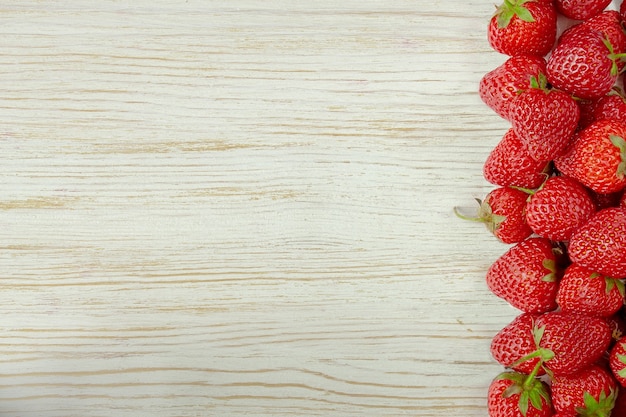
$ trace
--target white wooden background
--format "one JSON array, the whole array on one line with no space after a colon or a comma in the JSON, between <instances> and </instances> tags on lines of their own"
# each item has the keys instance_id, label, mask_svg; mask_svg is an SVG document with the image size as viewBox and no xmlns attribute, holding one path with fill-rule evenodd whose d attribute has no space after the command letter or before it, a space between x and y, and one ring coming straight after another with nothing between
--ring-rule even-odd
<instances>
[{"instance_id":1,"label":"white wooden background","mask_svg":"<svg viewBox=\"0 0 626 417\"><path fill-rule=\"evenodd\" d=\"M486 387L501 368L489 356L489 339L517 313L488 292L483 277L488 266L507 249L480 225L455 218L453 206L474 210L474 200L493 188L482 179L482 162L509 126L481 103L476 90L481 76L505 60L486 44L486 24L494 9L493 1L393 0L230 0L45 1L3 0L0 8L0 417L275 416L486 416Z\"/></svg>"}]
</instances>

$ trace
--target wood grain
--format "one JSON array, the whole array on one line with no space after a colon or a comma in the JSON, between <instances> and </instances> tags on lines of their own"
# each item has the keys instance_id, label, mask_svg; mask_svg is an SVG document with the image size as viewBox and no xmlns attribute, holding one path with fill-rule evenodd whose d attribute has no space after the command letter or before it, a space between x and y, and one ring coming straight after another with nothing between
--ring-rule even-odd
<instances>
[{"instance_id":1,"label":"wood grain","mask_svg":"<svg viewBox=\"0 0 626 417\"><path fill-rule=\"evenodd\" d=\"M483 160L508 126L481 103L476 91L480 77L505 59L489 49L484 32L494 4L472 0L457 8L441 1L181 1L21 1L5 3L0 10L0 245L0 313L0 416L71 417L119 416L485 416L486 385L501 370L488 355L489 340L516 312L489 294L483 282L484 271L505 249L480 225L462 222L451 213L454 205L473 209L474 200L492 188L480 176Z\"/></svg>"}]
</instances>

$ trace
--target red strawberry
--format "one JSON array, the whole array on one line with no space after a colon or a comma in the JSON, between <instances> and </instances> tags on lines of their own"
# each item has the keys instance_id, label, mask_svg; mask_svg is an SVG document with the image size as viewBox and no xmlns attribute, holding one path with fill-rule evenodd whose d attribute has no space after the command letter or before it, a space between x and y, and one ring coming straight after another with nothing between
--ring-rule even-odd
<instances>
[{"instance_id":1,"label":"red strawberry","mask_svg":"<svg viewBox=\"0 0 626 417\"><path fill-rule=\"evenodd\" d=\"M608 317L617 313L624 304L624 282L613 278L607 277L576 264L571 264L566 270L560 282L556 299L561 311L592 315L602 317Z\"/></svg>"},{"instance_id":2,"label":"red strawberry","mask_svg":"<svg viewBox=\"0 0 626 417\"><path fill-rule=\"evenodd\" d=\"M618 74L618 69L612 47L605 40L602 33L590 28L585 28L563 38L553 50L547 62L546 73L548 80L554 87L582 99L592 99L600 97L609 92L616 82Z\"/></svg>"},{"instance_id":3,"label":"red strawberry","mask_svg":"<svg viewBox=\"0 0 626 417\"><path fill-rule=\"evenodd\" d=\"M626 337L622 337L615 344L611 349L609 356L609 362L610 368L618 382L621 386L626 388ZM626 390L622 391L626 392Z\"/></svg>"},{"instance_id":4,"label":"red strawberry","mask_svg":"<svg viewBox=\"0 0 626 417\"><path fill-rule=\"evenodd\" d=\"M594 363L604 354L611 341L611 330L606 321L600 318L585 315L563 312L549 312L541 315L536 319L535 324L536 329L544 329L538 344L540 349L553 351L554 357L544 362L544 366L555 376L572 375L577 373Z\"/></svg>"},{"instance_id":5,"label":"red strawberry","mask_svg":"<svg viewBox=\"0 0 626 417\"><path fill-rule=\"evenodd\" d=\"M626 52L626 33L621 23L621 19L619 13L614 10L606 10L580 23L580 25L588 27L602 32L612 46L614 53L619 54ZM616 60L620 72L623 68L625 63L620 60Z\"/></svg>"},{"instance_id":6,"label":"red strawberry","mask_svg":"<svg viewBox=\"0 0 626 417\"><path fill-rule=\"evenodd\" d=\"M594 214L587 223L579 228L571 237L568 248L568 255L573 262L604 275L615 278L626 278L626 208L617 207L604 209Z\"/></svg>"},{"instance_id":7,"label":"red strawberry","mask_svg":"<svg viewBox=\"0 0 626 417\"><path fill-rule=\"evenodd\" d=\"M554 408L559 412L574 413L585 416L610 416L618 393L618 386L610 371L598 365L593 365L575 375L569 376L557 376L552 380L551 387L551 392Z\"/></svg>"},{"instance_id":8,"label":"red strawberry","mask_svg":"<svg viewBox=\"0 0 626 417\"><path fill-rule=\"evenodd\" d=\"M530 55L544 56L550 51L556 39L557 29L557 12L551 2L527 0L505 0L498 8L495 14L490 21L488 28L488 41L492 48L498 52L509 56Z\"/></svg>"},{"instance_id":9,"label":"red strawberry","mask_svg":"<svg viewBox=\"0 0 626 417\"><path fill-rule=\"evenodd\" d=\"M539 74L537 78L531 78L531 88L520 93L512 102L509 115L513 130L526 146L529 153L532 158L539 161L550 161L563 152L577 127L579 118L579 107L571 96L561 91L547 89L545 75Z\"/></svg>"},{"instance_id":10,"label":"red strawberry","mask_svg":"<svg viewBox=\"0 0 626 417\"><path fill-rule=\"evenodd\" d=\"M528 313L524 313L506 326L492 339L490 350L494 359L503 365L524 373L540 372L535 371L536 366L541 366L553 376L573 375L583 370L601 358L611 342L611 329L605 320L592 316L556 311L535 315Z\"/></svg>"},{"instance_id":11,"label":"red strawberry","mask_svg":"<svg viewBox=\"0 0 626 417\"><path fill-rule=\"evenodd\" d=\"M545 73L546 63L545 58L538 56L529 56L523 55L508 58L503 64L484 75L479 82L479 96L483 102L504 119L508 120L508 112L511 102L517 95L520 90L524 90L530 88L530 78L539 73Z\"/></svg>"},{"instance_id":12,"label":"red strawberry","mask_svg":"<svg viewBox=\"0 0 626 417\"><path fill-rule=\"evenodd\" d=\"M619 11L620 15L620 19L622 23L622 24L626 23L626 1L624 0L621 1Z\"/></svg>"},{"instance_id":13,"label":"red strawberry","mask_svg":"<svg viewBox=\"0 0 626 417\"><path fill-rule=\"evenodd\" d=\"M488 390L488 411L490 417L553 417L553 412L548 387L544 382L531 376L514 372L504 372L496 377L491 383Z\"/></svg>"},{"instance_id":14,"label":"red strawberry","mask_svg":"<svg viewBox=\"0 0 626 417\"><path fill-rule=\"evenodd\" d=\"M607 194L620 191L626 187L626 124L613 119L605 119L593 123L589 126L575 134L570 144L563 154L554 160L556 168L564 174L577 180L595 192L603 194Z\"/></svg>"},{"instance_id":15,"label":"red strawberry","mask_svg":"<svg viewBox=\"0 0 626 417\"><path fill-rule=\"evenodd\" d=\"M479 204L479 208L477 217L473 217L465 216L455 209L455 213L461 218L485 223L489 231L500 240L505 243L515 243L523 240L532 234L532 231L525 221L525 214L524 210L528 196L525 192L509 187L501 187L495 189L488 193L484 200L476 199Z\"/></svg>"},{"instance_id":16,"label":"red strawberry","mask_svg":"<svg viewBox=\"0 0 626 417\"><path fill-rule=\"evenodd\" d=\"M554 0L557 10L566 17L576 20L586 20L602 12L611 2L611 0Z\"/></svg>"},{"instance_id":17,"label":"red strawberry","mask_svg":"<svg viewBox=\"0 0 626 417\"><path fill-rule=\"evenodd\" d=\"M541 364L539 355L522 361L519 361L537 350L537 342L533 336L533 331L535 327L535 322L540 315L532 313L522 313L516 317L496 334L491 340L490 351L493 358L502 365L524 374L530 374L537 368L536 374L541 375L545 373L544 369L539 367ZM545 358L548 359L549 353L546 352Z\"/></svg>"},{"instance_id":18,"label":"red strawberry","mask_svg":"<svg viewBox=\"0 0 626 417\"><path fill-rule=\"evenodd\" d=\"M574 179L564 176L558 176L547 179L542 187L531 195L526 206L526 222L536 234L553 241L565 241L569 239L574 231L588 220L595 211L595 204L584 187Z\"/></svg>"},{"instance_id":19,"label":"red strawberry","mask_svg":"<svg viewBox=\"0 0 626 417\"><path fill-rule=\"evenodd\" d=\"M483 166L483 174L485 179L494 185L503 186L512 186L533 189L539 187L545 180L549 174L550 164L543 161L537 161L530 156L525 146L511 128L505 134L500 141L492 150L488 156Z\"/></svg>"},{"instance_id":20,"label":"red strawberry","mask_svg":"<svg viewBox=\"0 0 626 417\"><path fill-rule=\"evenodd\" d=\"M557 261L552 244L547 239L531 237L513 246L491 265L486 274L486 281L489 289L497 296L503 299L516 308L525 312L540 313L553 310L557 307L556 300L558 285Z\"/></svg>"}]
</instances>

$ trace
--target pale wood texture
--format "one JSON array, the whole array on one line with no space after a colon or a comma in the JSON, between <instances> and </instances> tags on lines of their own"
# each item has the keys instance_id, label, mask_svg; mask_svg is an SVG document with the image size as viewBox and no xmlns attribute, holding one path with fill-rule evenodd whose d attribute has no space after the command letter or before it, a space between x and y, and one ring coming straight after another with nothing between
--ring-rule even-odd
<instances>
[{"instance_id":1,"label":"pale wood texture","mask_svg":"<svg viewBox=\"0 0 626 417\"><path fill-rule=\"evenodd\" d=\"M0 9L0 313L0 415L49 417L226 416L486 416L486 385L500 370L488 354L489 339L517 313L487 292L484 271L506 249L479 224L461 221L452 214L454 205L474 210L474 200L493 188L482 179L482 162L508 126L481 103L476 90L480 76L505 60L486 44L486 24L494 9L491 1L346 1L191 1L5 1Z\"/></svg>"}]
</instances>

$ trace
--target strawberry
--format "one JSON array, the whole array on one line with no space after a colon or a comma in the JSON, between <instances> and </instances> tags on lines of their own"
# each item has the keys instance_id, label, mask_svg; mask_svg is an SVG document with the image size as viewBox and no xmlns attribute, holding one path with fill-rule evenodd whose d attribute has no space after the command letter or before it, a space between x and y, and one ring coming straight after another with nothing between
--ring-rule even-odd
<instances>
[{"instance_id":1,"label":"strawberry","mask_svg":"<svg viewBox=\"0 0 626 417\"><path fill-rule=\"evenodd\" d=\"M607 194L620 191L626 187L626 124L613 119L605 119L593 123L575 134L570 144L563 154L554 160L556 168L564 174L577 180L595 192L603 194Z\"/></svg>"},{"instance_id":2,"label":"strawberry","mask_svg":"<svg viewBox=\"0 0 626 417\"><path fill-rule=\"evenodd\" d=\"M511 56L530 55L545 56L551 49L556 39L557 31L557 12L551 2L528 0L506 0L498 7L488 26L487 40L494 50L500 53Z\"/></svg>"},{"instance_id":3,"label":"strawberry","mask_svg":"<svg viewBox=\"0 0 626 417\"><path fill-rule=\"evenodd\" d=\"M613 49L609 42L605 40L602 32L586 27L561 39L548 58L546 69L546 75L549 82L554 87L582 99L594 99L608 93L615 84L618 76L618 69Z\"/></svg>"},{"instance_id":4,"label":"strawberry","mask_svg":"<svg viewBox=\"0 0 626 417\"><path fill-rule=\"evenodd\" d=\"M531 195L526 206L526 221L535 234L554 241L567 241L575 230L587 221L595 211L595 205L586 189L574 179L564 176L555 176L546 180L542 187Z\"/></svg>"},{"instance_id":5,"label":"strawberry","mask_svg":"<svg viewBox=\"0 0 626 417\"><path fill-rule=\"evenodd\" d=\"M624 0L622 0L620 4L619 11L621 23L624 24L626 23L626 1Z\"/></svg>"},{"instance_id":6,"label":"strawberry","mask_svg":"<svg viewBox=\"0 0 626 417\"><path fill-rule=\"evenodd\" d=\"M585 267L590 270L608 276L619 279L626 278L626 208L618 207L612 207L596 212L589 221L579 228L571 237L568 248L568 254L571 261Z\"/></svg>"},{"instance_id":7,"label":"strawberry","mask_svg":"<svg viewBox=\"0 0 626 417\"><path fill-rule=\"evenodd\" d=\"M611 2L611 0L554 0L556 9L564 16L575 20L585 20L589 19L603 11Z\"/></svg>"},{"instance_id":8,"label":"strawberry","mask_svg":"<svg viewBox=\"0 0 626 417\"><path fill-rule=\"evenodd\" d=\"M603 367L596 365L592 365L575 375L561 376L555 376L551 384L551 394L554 407L557 412L568 413L576 413L581 416L610 416L618 393L618 386L610 371Z\"/></svg>"},{"instance_id":9,"label":"strawberry","mask_svg":"<svg viewBox=\"0 0 626 417\"><path fill-rule=\"evenodd\" d=\"M511 368L516 371L525 373L533 372L540 376L542 374L534 369L539 365L548 373L553 376L562 376L573 375L583 370L601 358L611 342L611 329L605 320L597 317L567 312L554 311L536 315L529 313L524 313L515 319L494 336L491 343L490 350L494 359L503 365Z\"/></svg>"},{"instance_id":10,"label":"strawberry","mask_svg":"<svg viewBox=\"0 0 626 417\"><path fill-rule=\"evenodd\" d=\"M626 337L623 337L618 340L611 349L609 355L609 365L612 372L614 376L618 382L621 386L626 388ZM622 391L626 392L626 390Z\"/></svg>"},{"instance_id":11,"label":"strawberry","mask_svg":"<svg viewBox=\"0 0 626 417\"><path fill-rule=\"evenodd\" d=\"M547 239L531 237L513 246L492 264L486 273L486 281L489 289L497 296L503 299L516 308L525 312L540 313L553 310L557 307L556 298L558 283L557 261L553 246Z\"/></svg>"},{"instance_id":12,"label":"strawberry","mask_svg":"<svg viewBox=\"0 0 626 417\"><path fill-rule=\"evenodd\" d=\"M536 365L541 365L539 355L520 362L519 360L536 351L538 342L533 336L533 331L535 323L540 314L530 313L522 313L517 316L494 336L491 341L490 348L491 355L498 363L515 371L526 374L530 374L537 368L536 374L541 375L545 374L544 369ZM550 352L545 352L545 358L549 356Z\"/></svg>"},{"instance_id":13,"label":"strawberry","mask_svg":"<svg viewBox=\"0 0 626 417\"><path fill-rule=\"evenodd\" d=\"M531 77L531 88L520 93L511 103L510 118L513 129L520 139L526 146L531 157L538 161L550 161L560 154L564 150L577 127L579 118L579 107L571 96L563 92L547 89L547 81L544 74L540 74L536 77Z\"/></svg>"},{"instance_id":14,"label":"strawberry","mask_svg":"<svg viewBox=\"0 0 626 417\"><path fill-rule=\"evenodd\" d=\"M488 411L490 417L553 417L553 410L547 384L540 380L531 376L514 372L503 372L491 381L488 391Z\"/></svg>"},{"instance_id":15,"label":"strawberry","mask_svg":"<svg viewBox=\"0 0 626 417\"><path fill-rule=\"evenodd\" d=\"M604 276L598 273L576 264L571 264L565 271L560 282L556 299L561 311L592 315L602 317L608 317L617 313L624 304L624 283L620 280Z\"/></svg>"},{"instance_id":16,"label":"strawberry","mask_svg":"<svg viewBox=\"0 0 626 417\"><path fill-rule=\"evenodd\" d=\"M537 161L530 156L525 146L512 129L508 129L498 144L492 150L488 156L483 166L483 175L486 180L495 185L502 186L511 186L532 189L539 187L546 179L550 171L550 164L543 161Z\"/></svg>"},{"instance_id":17,"label":"strawberry","mask_svg":"<svg viewBox=\"0 0 626 417\"><path fill-rule=\"evenodd\" d=\"M456 215L461 218L484 223L488 229L497 238L504 243L515 243L523 240L532 234L532 231L525 221L525 213L524 211L528 195L524 191L509 187L499 187L488 193L484 200L477 199L479 206L478 213L476 217L465 216L455 209Z\"/></svg>"},{"instance_id":18,"label":"strawberry","mask_svg":"<svg viewBox=\"0 0 626 417\"><path fill-rule=\"evenodd\" d=\"M613 53L620 54L626 52L626 33L621 23L621 19L619 13L614 10L606 10L568 29L561 37L567 36L568 33L579 29L579 27L588 27L600 31L606 37L613 49ZM616 60L619 70L621 71L625 63L620 60Z\"/></svg>"},{"instance_id":19,"label":"strawberry","mask_svg":"<svg viewBox=\"0 0 626 417\"><path fill-rule=\"evenodd\" d=\"M544 366L553 376L570 375L576 374L598 360L605 352L611 341L611 330L606 321L600 318L579 314L563 312L549 312L541 315L535 321L535 331L543 329L543 334L538 343L539 350L549 350L553 352L553 357L544 362Z\"/></svg>"},{"instance_id":20,"label":"strawberry","mask_svg":"<svg viewBox=\"0 0 626 417\"><path fill-rule=\"evenodd\" d=\"M482 101L497 114L508 121L508 112L511 102L517 95L520 90L524 90L530 87L530 78L540 72L545 74L546 61L542 56L522 55L508 58L505 62L482 77L479 83L479 95Z\"/></svg>"}]
</instances>

